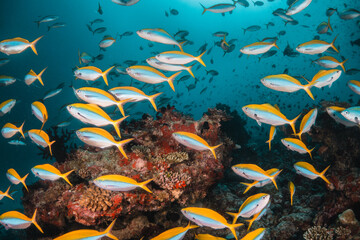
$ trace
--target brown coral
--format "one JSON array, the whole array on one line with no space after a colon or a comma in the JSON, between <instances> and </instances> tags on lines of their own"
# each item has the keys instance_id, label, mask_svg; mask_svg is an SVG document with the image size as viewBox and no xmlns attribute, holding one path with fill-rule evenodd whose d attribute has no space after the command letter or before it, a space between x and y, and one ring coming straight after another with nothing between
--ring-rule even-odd
<instances>
[{"instance_id":1,"label":"brown coral","mask_svg":"<svg viewBox=\"0 0 360 240\"><path fill-rule=\"evenodd\" d=\"M94 185L90 185L84 192L79 201L79 205L92 211L92 212L99 211L107 211L112 205L110 191L99 188Z\"/></svg>"},{"instance_id":2,"label":"brown coral","mask_svg":"<svg viewBox=\"0 0 360 240\"><path fill-rule=\"evenodd\" d=\"M326 228L319 226L313 226L306 231L303 236L305 240L332 240L333 238L333 233Z\"/></svg>"}]
</instances>

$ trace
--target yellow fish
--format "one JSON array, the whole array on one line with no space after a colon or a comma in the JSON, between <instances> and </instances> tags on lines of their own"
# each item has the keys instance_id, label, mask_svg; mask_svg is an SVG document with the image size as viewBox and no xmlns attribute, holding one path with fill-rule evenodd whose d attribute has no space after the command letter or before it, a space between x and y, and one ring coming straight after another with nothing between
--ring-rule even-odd
<instances>
[{"instance_id":1,"label":"yellow fish","mask_svg":"<svg viewBox=\"0 0 360 240\"><path fill-rule=\"evenodd\" d=\"M143 182L139 183L133 179L131 178L119 175L104 175L93 180L93 183L100 188L112 191L129 191L139 187L152 194L151 190L145 185L147 184L153 180L154 179L147 180Z\"/></svg>"},{"instance_id":2,"label":"yellow fish","mask_svg":"<svg viewBox=\"0 0 360 240\"><path fill-rule=\"evenodd\" d=\"M39 119L42 123L41 129L41 131L45 123L48 119L48 114L47 110L45 106L42 102L36 101L31 104L31 106L32 112L38 120Z\"/></svg>"},{"instance_id":3,"label":"yellow fish","mask_svg":"<svg viewBox=\"0 0 360 240\"><path fill-rule=\"evenodd\" d=\"M318 111L316 107L315 109L310 110L302 119L300 126L300 129L298 133L293 135L295 135L298 136L301 141L301 135L304 133L309 132L311 128L315 123Z\"/></svg>"},{"instance_id":4,"label":"yellow fish","mask_svg":"<svg viewBox=\"0 0 360 240\"><path fill-rule=\"evenodd\" d=\"M323 67L328 68L335 68L339 66L346 72L344 65L345 61L346 63L348 59L346 59L342 62L340 62L336 59L334 57L328 56L324 56L314 61L313 62Z\"/></svg>"},{"instance_id":5,"label":"yellow fish","mask_svg":"<svg viewBox=\"0 0 360 240\"><path fill-rule=\"evenodd\" d=\"M31 69L25 76L25 82L27 85L31 85L35 80L38 80L41 84L43 87L44 85L42 78L42 75L47 68L48 67L44 68L39 74L37 74Z\"/></svg>"},{"instance_id":6,"label":"yellow fish","mask_svg":"<svg viewBox=\"0 0 360 240\"><path fill-rule=\"evenodd\" d=\"M311 160L312 158L311 152L314 150L315 146L313 149L308 149L307 147L301 140L293 138L285 138L280 141L287 147L287 148L293 151L300 152L298 153L302 154L309 153Z\"/></svg>"},{"instance_id":7,"label":"yellow fish","mask_svg":"<svg viewBox=\"0 0 360 240\"><path fill-rule=\"evenodd\" d=\"M16 38L4 40L0 42L0 52L2 52L8 55L13 54L17 54L22 52L28 48L30 47L37 56L37 51L35 47L36 43L44 36L41 36L30 43L28 40L18 37Z\"/></svg>"},{"instance_id":8,"label":"yellow fish","mask_svg":"<svg viewBox=\"0 0 360 240\"><path fill-rule=\"evenodd\" d=\"M252 183L248 183L242 182L240 183L246 186L248 186L247 187L243 193L244 194L248 192L251 188L255 186L256 187L261 187L266 185L272 181L269 179L264 179L266 180L259 181L255 181ZM276 168L273 168L268 170L265 172L271 176L275 176L275 178L280 174L282 170L280 170Z\"/></svg>"},{"instance_id":9,"label":"yellow fish","mask_svg":"<svg viewBox=\"0 0 360 240\"><path fill-rule=\"evenodd\" d=\"M275 180L277 175L271 175L258 166L254 164L238 164L231 167L234 172L238 175L247 179L259 181L267 180L271 180L278 190L277 185Z\"/></svg>"},{"instance_id":10,"label":"yellow fish","mask_svg":"<svg viewBox=\"0 0 360 240\"><path fill-rule=\"evenodd\" d=\"M10 185L7 190L4 192L0 191L0 200L1 200L5 197L7 197L13 200L14 200L9 193L10 187Z\"/></svg>"},{"instance_id":11,"label":"yellow fish","mask_svg":"<svg viewBox=\"0 0 360 240\"><path fill-rule=\"evenodd\" d=\"M16 169L11 168L10 170L9 168L6 174L6 175L10 182L16 185L20 183L21 182L24 186L27 191L28 191L28 189L25 183L26 177L27 179L28 174L26 174L22 179L19 175L15 170Z\"/></svg>"},{"instance_id":12,"label":"yellow fish","mask_svg":"<svg viewBox=\"0 0 360 240\"><path fill-rule=\"evenodd\" d=\"M280 48L276 45L276 41L272 42L274 43L264 42L256 42L252 44L246 46L240 49L240 52L244 54L251 55L256 55L265 53L271 49L272 47L276 47L278 49Z\"/></svg>"},{"instance_id":13,"label":"yellow fish","mask_svg":"<svg viewBox=\"0 0 360 240\"><path fill-rule=\"evenodd\" d=\"M31 224L34 224L38 229L41 233L45 233L43 231L36 221L36 218L37 208L34 213L32 218L30 218L19 212L15 211L11 211L4 213L0 216L0 223L7 229L11 228L12 229L24 229L28 228Z\"/></svg>"},{"instance_id":14,"label":"yellow fish","mask_svg":"<svg viewBox=\"0 0 360 240\"><path fill-rule=\"evenodd\" d=\"M99 68L92 66L85 66L87 67L78 68L74 73L75 77L80 79L90 81L94 81L101 77L102 77L106 85L108 86L107 74L114 68L114 66L110 67L110 68L103 72Z\"/></svg>"},{"instance_id":15,"label":"yellow fish","mask_svg":"<svg viewBox=\"0 0 360 240\"><path fill-rule=\"evenodd\" d=\"M188 231L188 230L193 229L199 227L195 225L190 225L190 221L189 224L185 227L178 227L170 229L151 239L152 240L176 240L183 239Z\"/></svg>"},{"instance_id":16,"label":"yellow fish","mask_svg":"<svg viewBox=\"0 0 360 240\"><path fill-rule=\"evenodd\" d=\"M206 50L198 56L196 57L190 54L184 52L178 51L169 51L161 53L155 56L155 58L161 62L170 64L183 65L187 64L193 61L197 61L205 67L207 67L201 58L204 54L205 54Z\"/></svg>"},{"instance_id":17,"label":"yellow fish","mask_svg":"<svg viewBox=\"0 0 360 240\"><path fill-rule=\"evenodd\" d=\"M323 179L327 184L331 184L328 179L324 176L330 165L324 169L321 173L317 172L315 168L310 164L306 162L298 162L294 164L294 167L297 173L306 177L313 180L319 177Z\"/></svg>"},{"instance_id":18,"label":"yellow fish","mask_svg":"<svg viewBox=\"0 0 360 240\"><path fill-rule=\"evenodd\" d=\"M23 127L25 122L24 121L20 127L16 127L14 124L10 123L6 123L1 130L1 132L4 138L10 138L14 136L15 134L19 132L22 136L24 139L25 137L23 133Z\"/></svg>"},{"instance_id":19,"label":"yellow fish","mask_svg":"<svg viewBox=\"0 0 360 240\"><path fill-rule=\"evenodd\" d=\"M244 236L241 240L259 240L263 237L266 232L266 229L264 228L261 228L257 229L251 232Z\"/></svg>"},{"instance_id":20,"label":"yellow fish","mask_svg":"<svg viewBox=\"0 0 360 240\"><path fill-rule=\"evenodd\" d=\"M50 142L50 140L48 134L42 130L38 129L33 129L28 131L29 136L33 142L34 142L38 145L43 147L44 148L49 147L50 155L52 155L51 145L56 142L54 141Z\"/></svg>"},{"instance_id":21,"label":"yellow fish","mask_svg":"<svg viewBox=\"0 0 360 240\"><path fill-rule=\"evenodd\" d=\"M15 105L17 101L18 100L12 99L10 99L5 101L0 104L0 117L5 115L6 113L10 112Z\"/></svg>"},{"instance_id":22,"label":"yellow fish","mask_svg":"<svg viewBox=\"0 0 360 240\"><path fill-rule=\"evenodd\" d=\"M319 54L324 52L329 48L331 47L332 48L337 52L339 52L337 48L335 47L334 43L337 37L337 35L331 43L324 42L326 41L316 40L312 40L308 42L301 44L296 48L297 51L301 53L313 55L315 54Z\"/></svg>"},{"instance_id":23,"label":"yellow fish","mask_svg":"<svg viewBox=\"0 0 360 240\"><path fill-rule=\"evenodd\" d=\"M294 183L290 181L289 184L290 197L291 201L291 207L293 204L293 198L295 191L295 187Z\"/></svg>"},{"instance_id":24,"label":"yellow fish","mask_svg":"<svg viewBox=\"0 0 360 240\"><path fill-rule=\"evenodd\" d=\"M36 176L44 180L48 180L52 181L62 178L71 186L73 186L72 185L68 179L67 177L70 173L74 171L75 170L72 170L66 173L62 174L58 169L53 166L49 164L41 164L43 165L38 165L34 166L31 170L34 174Z\"/></svg>"},{"instance_id":25,"label":"yellow fish","mask_svg":"<svg viewBox=\"0 0 360 240\"><path fill-rule=\"evenodd\" d=\"M276 128L275 126L271 126L270 129L269 136L269 140L265 142L269 144L269 151L271 151L271 142L274 138L276 134Z\"/></svg>"}]
</instances>

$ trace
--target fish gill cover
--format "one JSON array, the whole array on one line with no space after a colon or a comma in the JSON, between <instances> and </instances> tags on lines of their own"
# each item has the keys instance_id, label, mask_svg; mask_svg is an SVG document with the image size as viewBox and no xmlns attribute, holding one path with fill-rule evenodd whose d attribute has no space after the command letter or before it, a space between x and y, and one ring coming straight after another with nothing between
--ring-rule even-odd
<instances>
[{"instance_id":1,"label":"fish gill cover","mask_svg":"<svg viewBox=\"0 0 360 240\"><path fill-rule=\"evenodd\" d=\"M0 209L0 239L100 239L106 236L112 239L354 239L360 238L360 134L360 78L360 4L358 0L335 1L305 0L222 0L201 1L185 0L17 1L3 0L0 9L0 93L1 148Z\"/></svg>"}]
</instances>

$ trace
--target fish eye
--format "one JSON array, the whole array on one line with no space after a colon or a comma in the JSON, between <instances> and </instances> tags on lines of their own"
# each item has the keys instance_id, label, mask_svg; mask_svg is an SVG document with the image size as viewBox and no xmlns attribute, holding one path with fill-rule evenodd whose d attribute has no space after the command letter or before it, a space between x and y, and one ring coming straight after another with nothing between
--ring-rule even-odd
<instances>
[{"instance_id":1,"label":"fish eye","mask_svg":"<svg viewBox=\"0 0 360 240\"><path fill-rule=\"evenodd\" d=\"M255 117L257 117L257 114L254 114Z\"/></svg>"},{"instance_id":2,"label":"fish eye","mask_svg":"<svg viewBox=\"0 0 360 240\"><path fill-rule=\"evenodd\" d=\"M355 117L355 120L358 121L358 117Z\"/></svg>"},{"instance_id":3,"label":"fish eye","mask_svg":"<svg viewBox=\"0 0 360 240\"><path fill-rule=\"evenodd\" d=\"M262 199L265 199L267 197L263 196Z\"/></svg>"}]
</instances>

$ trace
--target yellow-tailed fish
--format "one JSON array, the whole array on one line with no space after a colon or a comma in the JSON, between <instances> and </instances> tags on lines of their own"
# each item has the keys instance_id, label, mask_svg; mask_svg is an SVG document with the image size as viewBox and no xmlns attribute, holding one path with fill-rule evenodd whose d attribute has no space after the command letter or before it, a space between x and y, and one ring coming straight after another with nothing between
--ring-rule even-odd
<instances>
[{"instance_id":1,"label":"yellow-tailed fish","mask_svg":"<svg viewBox=\"0 0 360 240\"><path fill-rule=\"evenodd\" d=\"M155 68L166 71L174 71L176 72L185 70L186 71L194 78L195 78L193 73L191 69L196 64L192 64L191 66L180 65L176 65L172 64L164 63L158 60L154 57L151 57L146 60L149 65Z\"/></svg>"},{"instance_id":2,"label":"yellow-tailed fish","mask_svg":"<svg viewBox=\"0 0 360 240\"><path fill-rule=\"evenodd\" d=\"M238 164L231 167L234 172L238 175L245 178L250 180L261 181L269 179L272 181L276 188L277 189L278 189L277 186L275 179L278 174L271 175L258 166L254 164Z\"/></svg>"},{"instance_id":3,"label":"yellow-tailed fish","mask_svg":"<svg viewBox=\"0 0 360 240\"><path fill-rule=\"evenodd\" d=\"M203 10L202 14L203 14L207 11L215 13L222 13L230 12L234 10L236 6L236 2L235 2L232 4L223 3L217 4L207 8L205 7L200 3L201 7L202 5Z\"/></svg>"},{"instance_id":4,"label":"yellow-tailed fish","mask_svg":"<svg viewBox=\"0 0 360 240\"><path fill-rule=\"evenodd\" d=\"M180 143L188 147L193 149L202 151L203 150L210 150L215 158L216 160L216 156L215 149L222 145L223 144L221 144L214 146L210 146L205 140L198 136L192 133L187 132L183 132L179 131L181 132L175 132L172 134L173 138L179 142Z\"/></svg>"},{"instance_id":5,"label":"yellow-tailed fish","mask_svg":"<svg viewBox=\"0 0 360 240\"><path fill-rule=\"evenodd\" d=\"M351 107L346 109L341 112L341 115L349 121L350 121L357 124L359 127L360 123L360 107L358 106L354 106L356 107Z\"/></svg>"},{"instance_id":6,"label":"yellow-tailed fish","mask_svg":"<svg viewBox=\"0 0 360 240\"><path fill-rule=\"evenodd\" d=\"M265 215L269 208L271 203L271 201L269 201L267 205L259 212L257 214L253 215L253 218L245 221L249 223L247 231L249 231L250 230L252 225L254 221L258 221L259 220Z\"/></svg>"},{"instance_id":7,"label":"yellow-tailed fish","mask_svg":"<svg viewBox=\"0 0 360 240\"><path fill-rule=\"evenodd\" d=\"M56 142L54 141L50 141L48 134L44 131L39 129L33 129L28 131L28 134L32 141L34 142L38 145L44 148L49 147L50 156L51 154L52 156L52 152L51 145Z\"/></svg>"},{"instance_id":8,"label":"yellow-tailed fish","mask_svg":"<svg viewBox=\"0 0 360 240\"><path fill-rule=\"evenodd\" d=\"M87 53L85 52L80 53L80 50L78 50L78 56L80 65L81 64L83 63L88 64L89 62L93 62L94 61L94 57L93 57Z\"/></svg>"},{"instance_id":9,"label":"yellow-tailed fish","mask_svg":"<svg viewBox=\"0 0 360 240\"><path fill-rule=\"evenodd\" d=\"M344 63L347 62L348 59L346 59L342 62L340 62L336 59L334 57L328 56L324 56L314 61L313 62L323 67L328 68L335 68L339 66L346 72L346 70L344 66Z\"/></svg>"},{"instance_id":10,"label":"yellow-tailed fish","mask_svg":"<svg viewBox=\"0 0 360 240\"><path fill-rule=\"evenodd\" d=\"M42 86L44 86L43 79L42 81L42 76L44 72L47 68L47 67L45 68L38 74L35 73L32 69L26 74L24 80L25 78L25 82L27 85L31 85L35 80L38 80Z\"/></svg>"},{"instance_id":11,"label":"yellow-tailed fish","mask_svg":"<svg viewBox=\"0 0 360 240\"><path fill-rule=\"evenodd\" d=\"M114 146L116 146L124 157L127 158L127 156L123 148L124 145L129 142L133 140L135 138L132 138L120 141L116 141L112 135L104 129L90 127L92 128L85 128L79 129L76 133L79 139L89 145L101 148L106 148Z\"/></svg>"},{"instance_id":12,"label":"yellow-tailed fish","mask_svg":"<svg viewBox=\"0 0 360 240\"><path fill-rule=\"evenodd\" d=\"M318 112L317 108L310 110L302 119L300 126L300 128L299 132L295 134L301 141L301 135L304 133L308 132L315 123Z\"/></svg>"},{"instance_id":13,"label":"yellow-tailed fish","mask_svg":"<svg viewBox=\"0 0 360 240\"><path fill-rule=\"evenodd\" d=\"M109 36L106 36L100 41L99 46L101 48L107 48L114 44L116 41L113 37Z\"/></svg>"},{"instance_id":14,"label":"yellow-tailed fish","mask_svg":"<svg viewBox=\"0 0 360 240\"><path fill-rule=\"evenodd\" d=\"M344 117L344 116L340 113L346 109L346 108L335 106L329 106L331 107L327 107L326 110L330 117L334 119L336 122L341 124L347 127L351 127L359 125L358 124L354 122L350 121Z\"/></svg>"},{"instance_id":15,"label":"yellow-tailed fish","mask_svg":"<svg viewBox=\"0 0 360 240\"><path fill-rule=\"evenodd\" d=\"M274 138L276 134L276 128L275 126L271 126L270 129L269 136L269 140L265 142L269 144L269 151L271 151L271 142Z\"/></svg>"},{"instance_id":16,"label":"yellow-tailed fish","mask_svg":"<svg viewBox=\"0 0 360 240\"><path fill-rule=\"evenodd\" d=\"M252 187L261 187L266 185L271 182L271 179L264 179L266 180L256 181L252 182L254 183L250 183L240 182L240 183L246 186L248 187L244 190L243 194L247 193ZM273 176L276 178L280 174L282 170L280 170L276 168L273 168L268 170L265 172L271 176Z\"/></svg>"},{"instance_id":17,"label":"yellow-tailed fish","mask_svg":"<svg viewBox=\"0 0 360 240\"><path fill-rule=\"evenodd\" d=\"M56 88L48 90L44 95L43 99L42 99L43 101L50 98L55 96L60 93L63 89L65 85L65 82L63 82L59 84Z\"/></svg>"},{"instance_id":18,"label":"yellow-tailed fish","mask_svg":"<svg viewBox=\"0 0 360 240\"><path fill-rule=\"evenodd\" d=\"M268 194L262 193L258 193L247 198L244 202L239 209L238 213L234 213L228 212L227 213L233 217L233 224L235 224L239 216L240 217L249 218L254 215L258 213L269 203L270 199L270 195Z\"/></svg>"},{"instance_id":19,"label":"yellow-tailed fish","mask_svg":"<svg viewBox=\"0 0 360 240\"><path fill-rule=\"evenodd\" d=\"M329 86L330 89L332 85L341 75L342 71L338 69L332 69L330 70L321 70L316 74L314 76L312 80L309 84L318 88L323 88L321 87Z\"/></svg>"},{"instance_id":20,"label":"yellow-tailed fish","mask_svg":"<svg viewBox=\"0 0 360 240\"><path fill-rule=\"evenodd\" d=\"M286 74L280 74L276 75L270 75L265 77L261 79L262 84L267 87L274 90L284 92L295 92L299 90L304 90L314 101L314 98L310 90L310 88L314 85L310 83L309 83L305 85L301 84L298 80Z\"/></svg>"},{"instance_id":21,"label":"yellow-tailed fish","mask_svg":"<svg viewBox=\"0 0 360 240\"><path fill-rule=\"evenodd\" d=\"M42 125L40 129L42 129L44 125L48 119L48 114L47 110L45 106L42 102L36 101L31 104L31 106L32 112L38 120L39 119L42 123Z\"/></svg>"},{"instance_id":22,"label":"yellow-tailed fish","mask_svg":"<svg viewBox=\"0 0 360 240\"><path fill-rule=\"evenodd\" d=\"M226 238L218 237L213 236L209 234L196 234L195 236L195 240L226 240Z\"/></svg>"},{"instance_id":23,"label":"yellow-tailed fish","mask_svg":"<svg viewBox=\"0 0 360 240\"><path fill-rule=\"evenodd\" d=\"M17 100L13 99L10 99L5 101L0 104L0 117L5 115L6 113L10 112L15 105Z\"/></svg>"},{"instance_id":24,"label":"yellow-tailed fish","mask_svg":"<svg viewBox=\"0 0 360 240\"><path fill-rule=\"evenodd\" d=\"M81 67L74 71L74 74L76 78L88 81L94 81L101 77L102 77L106 85L108 86L107 74L115 67L113 66L102 72L102 70L96 67L92 66L87 66L85 67Z\"/></svg>"},{"instance_id":25,"label":"yellow-tailed fish","mask_svg":"<svg viewBox=\"0 0 360 240\"><path fill-rule=\"evenodd\" d=\"M317 172L315 168L310 164L306 162L298 162L294 164L294 167L297 173L306 177L313 180L319 177L323 179L327 184L330 184L329 180L325 177L325 174L328 169L330 166L330 165L324 169L321 173Z\"/></svg>"},{"instance_id":26,"label":"yellow-tailed fish","mask_svg":"<svg viewBox=\"0 0 360 240\"><path fill-rule=\"evenodd\" d=\"M25 137L23 131L23 127L25 122L24 121L20 127L16 127L14 124L10 123L6 123L1 130L2 136L5 138L10 138L14 136L15 134L19 132L22 136L24 139Z\"/></svg>"},{"instance_id":27,"label":"yellow-tailed fish","mask_svg":"<svg viewBox=\"0 0 360 240\"><path fill-rule=\"evenodd\" d=\"M136 102L146 100L148 100L156 111L157 111L157 107L155 101L155 100L158 96L162 94L163 93L157 93L153 95L147 95L142 91L141 90L134 87L117 87L110 89L109 92L114 95L117 99L122 100L130 99L129 100L129 102Z\"/></svg>"},{"instance_id":28,"label":"yellow-tailed fish","mask_svg":"<svg viewBox=\"0 0 360 240\"><path fill-rule=\"evenodd\" d=\"M93 183L100 188L113 191L130 191L136 188L141 188L150 193L152 193L151 190L145 185L147 184L153 180L154 179L147 180L143 182L138 182L131 178L119 175L104 175L93 180Z\"/></svg>"},{"instance_id":29,"label":"yellow-tailed fish","mask_svg":"<svg viewBox=\"0 0 360 240\"><path fill-rule=\"evenodd\" d=\"M171 51L163 52L155 56L156 59L162 62L170 64L183 65L187 64L194 61L199 61L197 62L201 63L205 68L206 66L201 57L205 54L206 50L198 56L196 57L190 54L184 52L176 51Z\"/></svg>"},{"instance_id":30,"label":"yellow-tailed fish","mask_svg":"<svg viewBox=\"0 0 360 240\"><path fill-rule=\"evenodd\" d=\"M68 179L67 177L70 173L74 171L75 170L72 170L63 174L56 168L53 166L49 164L41 164L43 165L38 165L34 166L31 170L35 176L36 176L42 179L43 180L47 180L54 181L60 178L63 178L71 187L72 185Z\"/></svg>"},{"instance_id":31,"label":"yellow-tailed fish","mask_svg":"<svg viewBox=\"0 0 360 240\"><path fill-rule=\"evenodd\" d=\"M53 15L50 15L43 17L39 20L33 22L37 23L38 29L41 23L45 23L55 21L59 18L59 16Z\"/></svg>"},{"instance_id":32,"label":"yellow-tailed fish","mask_svg":"<svg viewBox=\"0 0 360 240\"><path fill-rule=\"evenodd\" d=\"M27 191L28 191L28 189L25 183L26 177L27 179L28 174L26 174L22 179L16 171L15 169L11 168L12 169L8 169L6 175L10 182L16 185L20 183L22 183Z\"/></svg>"},{"instance_id":33,"label":"yellow-tailed fish","mask_svg":"<svg viewBox=\"0 0 360 240\"><path fill-rule=\"evenodd\" d=\"M11 39L4 40L0 42L0 52L4 52L3 53L8 55L13 54L17 54L22 52L28 48L30 47L37 56L37 52L35 47L36 43L44 36L42 36L32 41L34 42L30 42L27 40L19 37Z\"/></svg>"},{"instance_id":34,"label":"yellow-tailed fish","mask_svg":"<svg viewBox=\"0 0 360 240\"><path fill-rule=\"evenodd\" d=\"M218 213L210 209L206 208L193 207L189 207L187 208L183 208L181 211L183 215L191 221L195 222L197 225L209 227L215 229L219 229L228 228L232 233L236 240L238 239L236 233L235 228L237 228L244 225L242 223L238 224L231 224L227 223L226 219Z\"/></svg>"},{"instance_id":35,"label":"yellow-tailed fish","mask_svg":"<svg viewBox=\"0 0 360 240\"><path fill-rule=\"evenodd\" d=\"M256 42L252 44L246 46L240 49L240 52L244 54L251 55L255 55L262 54L268 51L273 47L279 48L276 44L276 41L272 42L274 43L264 42Z\"/></svg>"},{"instance_id":36,"label":"yellow-tailed fish","mask_svg":"<svg viewBox=\"0 0 360 240\"><path fill-rule=\"evenodd\" d=\"M111 231L115 223L116 219L108 226L108 227L105 231L101 232L96 230L91 229L87 229L77 230L67 233L54 239L55 240L96 240L101 239L105 236L114 240L118 240L118 238L112 234L111 235Z\"/></svg>"},{"instance_id":37,"label":"yellow-tailed fish","mask_svg":"<svg viewBox=\"0 0 360 240\"><path fill-rule=\"evenodd\" d=\"M10 76L0 75L0 87L7 86L12 84L16 82L16 78Z\"/></svg>"},{"instance_id":38,"label":"yellow-tailed fish","mask_svg":"<svg viewBox=\"0 0 360 240\"><path fill-rule=\"evenodd\" d=\"M190 225L190 221L189 224L185 227L178 227L170 229L151 239L152 240L180 240L184 238L187 232L191 229L197 228L199 226L194 225Z\"/></svg>"},{"instance_id":39,"label":"yellow-tailed fish","mask_svg":"<svg viewBox=\"0 0 360 240\"><path fill-rule=\"evenodd\" d=\"M266 232L266 228L259 228L247 234L242 238L240 239L243 240L261 240L263 236L264 236Z\"/></svg>"},{"instance_id":40,"label":"yellow-tailed fish","mask_svg":"<svg viewBox=\"0 0 360 240\"><path fill-rule=\"evenodd\" d=\"M4 192L0 191L0 200L1 200L5 197L7 197L13 200L14 200L10 194L9 193L10 187L12 186L9 186L7 190Z\"/></svg>"},{"instance_id":41,"label":"yellow-tailed fish","mask_svg":"<svg viewBox=\"0 0 360 240\"><path fill-rule=\"evenodd\" d=\"M126 68L127 73L133 78L142 82L148 83L151 84L156 84L164 82L168 82L168 83L174 92L175 90L173 82L178 75L182 72L178 72L174 74L169 77L167 77L162 73L156 69L151 67L137 65L139 66L133 66Z\"/></svg>"},{"instance_id":42,"label":"yellow-tailed fish","mask_svg":"<svg viewBox=\"0 0 360 240\"><path fill-rule=\"evenodd\" d=\"M84 123L91 124L97 126L102 126L113 125L114 128L117 133L117 135L121 138L120 130L119 125L129 116L126 116L122 118L117 120L113 120L109 117L107 113L103 111L100 107L94 104L93 104L74 103L67 106L67 109L71 115L78 119Z\"/></svg>"},{"instance_id":43,"label":"yellow-tailed fish","mask_svg":"<svg viewBox=\"0 0 360 240\"><path fill-rule=\"evenodd\" d=\"M315 149L314 148L310 149L308 149L306 145L300 140L295 138L285 138L280 141L290 150L295 151L301 154L304 154L309 153L311 160L312 158L311 152Z\"/></svg>"},{"instance_id":44,"label":"yellow-tailed fish","mask_svg":"<svg viewBox=\"0 0 360 240\"><path fill-rule=\"evenodd\" d=\"M360 95L360 82L355 80L349 80L347 84L350 89L357 94Z\"/></svg>"},{"instance_id":45,"label":"yellow-tailed fish","mask_svg":"<svg viewBox=\"0 0 360 240\"><path fill-rule=\"evenodd\" d=\"M309 6L309 4L313 1L311 0L295 0L297 1L293 1L293 2L289 7L286 12L286 15L290 16L298 13L305 9L305 8Z\"/></svg>"},{"instance_id":46,"label":"yellow-tailed fish","mask_svg":"<svg viewBox=\"0 0 360 240\"><path fill-rule=\"evenodd\" d=\"M295 193L295 187L294 183L290 181L288 186L289 186L290 197L291 203L291 207L293 204L293 197Z\"/></svg>"},{"instance_id":47,"label":"yellow-tailed fish","mask_svg":"<svg viewBox=\"0 0 360 240\"><path fill-rule=\"evenodd\" d=\"M301 114L292 120L287 119L285 115L284 115L275 107L269 104L251 104L243 107L242 109L246 115L253 119L257 121L257 122L261 127L261 123L269 124L270 125L275 126L279 126L283 125L288 124L290 125L294 133L296 133L295 127L295 123L298 118L299 118Z\"/></svg>"},{"instance_id":48,"label":"yellow-tailed fish","mask_svg":"<svg viewBox=\"0 0 360 240\"><path fill-rule=\"evenodd\" d=\"M33 218L30 218L19 212L15 211L11 211L4 213L0 215L0 223L4 226L6 230L9 229L24 229L28 228L31 224L34 224L38 229L41 233L45 233L43 231L36 221L36 217L37 209L35 209L35 211L32 217Z\"/></svg>"},{"instance_id":49,"label":"yellow-tailed fish","mask_svg":"<svg viewBox=\"0 0 360 240\"><path fill-rule=\"evenodd\" d=\"M332 31L333 31L332 27L330 23L330 17L328 17L328 21L326 22L322 22L318 25L316 29L319 34L323 34L327 33L329 29Z\"/></svg>"},{"instance_id":50,"label":"yellow-tailed fish","mask_svg":"<svg viewBox=\"0 0 360 240\"><path fill-rule=\"evenodd\" d=\"M313 55L315 54L319 54L324 52L329 48L331 47L332 48L337 52L339 52L337 48L334 45L335 39L336 41L337 35L331 43L330 43L320 40L312 40L308 42L301 44L296 48L297 51L301 53Z\"/></svg>"},{"instance_id":51,"label":"yellow-tailed fish","mask_svg":"<svg viewBox=\"0 0 360 240\"><path fill-rule=\"evenodd\" d=\"M175 40L171 35L164 30L159 28L154 28L156 29L146 29L138 30L136 33L142 38L151 41L166 44L171 45L175 45L179 47L181 51L183 51L182 46L183 43L180 43Z\"/></svg>"},{"instance_id":52,"label":"yellow-tailed fish","mask_svg":"<svg viewBox=\"0 0 360 240\"><path fill-rule=\"evenodd\" d=\"M107 107L115 105L118 107L122 115L125 116L125 111L124 113L123 105L131 100L131 99L116 100L114 96L106 91L103 90L98 88L88 87L84 87L78 89L74 91L77 97L86 102L91 104L95 104L102 107Z\"/></svg>"}]
</instances>

